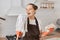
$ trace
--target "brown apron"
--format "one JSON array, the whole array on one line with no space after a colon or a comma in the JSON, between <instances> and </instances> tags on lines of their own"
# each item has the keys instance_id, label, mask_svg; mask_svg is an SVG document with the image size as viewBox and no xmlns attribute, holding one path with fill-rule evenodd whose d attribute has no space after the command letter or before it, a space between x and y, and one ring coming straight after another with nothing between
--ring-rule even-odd
<instances>
[{"instance_id":1,"label":"brown apron","mask_svg":"<svg viewBox=\"0 0 60 40\"><path fill-rule=\"evenodd\" d=\"M40 35L39 29L38 22L36 18L35 19L36 25L30 24L29 23L29 18L27 18L27 28L28 32L26 32L25 37L24 36L23 40L39 40L39 33Z\"/></svg>"}]
</instances>

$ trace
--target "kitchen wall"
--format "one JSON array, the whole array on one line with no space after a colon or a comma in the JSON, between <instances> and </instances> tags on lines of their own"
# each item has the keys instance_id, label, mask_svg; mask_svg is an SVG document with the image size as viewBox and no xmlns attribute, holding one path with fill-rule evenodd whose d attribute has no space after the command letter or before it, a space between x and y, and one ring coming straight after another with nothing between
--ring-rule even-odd
<instances>
[{"instance_id":1,"label":"kitchen wall","mask_svg":"<svg viewBox=\"0 0 60 40\"><path fill-rule=\"evenodd\" d=\"M15 34L15 24L16 24L16 19L17 19L17 16L7 16L8 13L7 12L12 6L11 6L11 0L0 0L0 16L4 18L7 20L5 21L0 24L0 36L5 37L6 35L11 35L12 34L12 35ZM60 18L60 5L59 4L60 4L60 0L54 0L55 3L55 8L53 10L50 9L50 10L47 10L47 9L46 10L45 9L40 9L38 10L37 15L38 15L37 17L39 18L41 21L42 22L42 30L47 25L52 23L57 24L55 23L58 18ZM13 2L15 2L12 4L13 6L17 6L20 5L21 6L20 2L19 2L20 0L13 0ZM36 2L37 5L39 5L39 3ZM16 2L16 1L18 1ZM16 3L14 4L14 3ZM19 4L17 5L17 4ZM23 12L23 11L22 11ZM44 30L43 31L44 31Z\"/></svg>"}]
</instances>

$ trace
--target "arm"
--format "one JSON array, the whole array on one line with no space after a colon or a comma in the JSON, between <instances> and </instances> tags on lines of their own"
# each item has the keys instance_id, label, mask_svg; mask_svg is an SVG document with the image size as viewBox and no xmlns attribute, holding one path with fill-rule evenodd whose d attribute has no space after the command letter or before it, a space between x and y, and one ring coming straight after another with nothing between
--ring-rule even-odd
<instances>
[{"instance_id":1,"label":"arm","mask_svg":"<svg viewBox=\"0 0 60 40\"><path fill-rule=\"evenodd\" d=\"M16 33L17 37L22 37L24 30L24 16L21 14L20 14L17 19L16 28Z\"/></svg>"}]
</instances>

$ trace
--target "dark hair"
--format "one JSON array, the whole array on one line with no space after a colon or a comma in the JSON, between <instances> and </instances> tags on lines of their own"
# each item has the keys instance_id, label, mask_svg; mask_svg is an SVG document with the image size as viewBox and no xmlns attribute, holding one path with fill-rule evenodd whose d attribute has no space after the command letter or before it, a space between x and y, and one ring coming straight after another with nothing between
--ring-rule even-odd
<instances>
[{"instance_id":1,"label":"dark hair","mask_svg":"<svg viewBox=\"0 0 60 40\"><path fill-rule=\"evenodd\" d=\"M33 10L37 10L38 8L39 7L32 3L27 4L29 5L33 5L31 6L35 9Z\"/></svg>"}]
</instances>

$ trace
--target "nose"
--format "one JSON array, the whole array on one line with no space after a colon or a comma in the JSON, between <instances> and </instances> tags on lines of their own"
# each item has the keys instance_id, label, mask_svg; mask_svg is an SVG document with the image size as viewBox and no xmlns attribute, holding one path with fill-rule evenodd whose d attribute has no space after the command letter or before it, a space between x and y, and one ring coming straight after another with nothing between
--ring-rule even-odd
<instances>
[{"instance_id":1,"label":"nose","mask_svg":"<svg viewBox=\"0 0 60 40\"><path fill-rule=\"evenodd\" d=\"M30 11L28 10L27 10L28 12Z\"/></svg>"}]
</instances>

